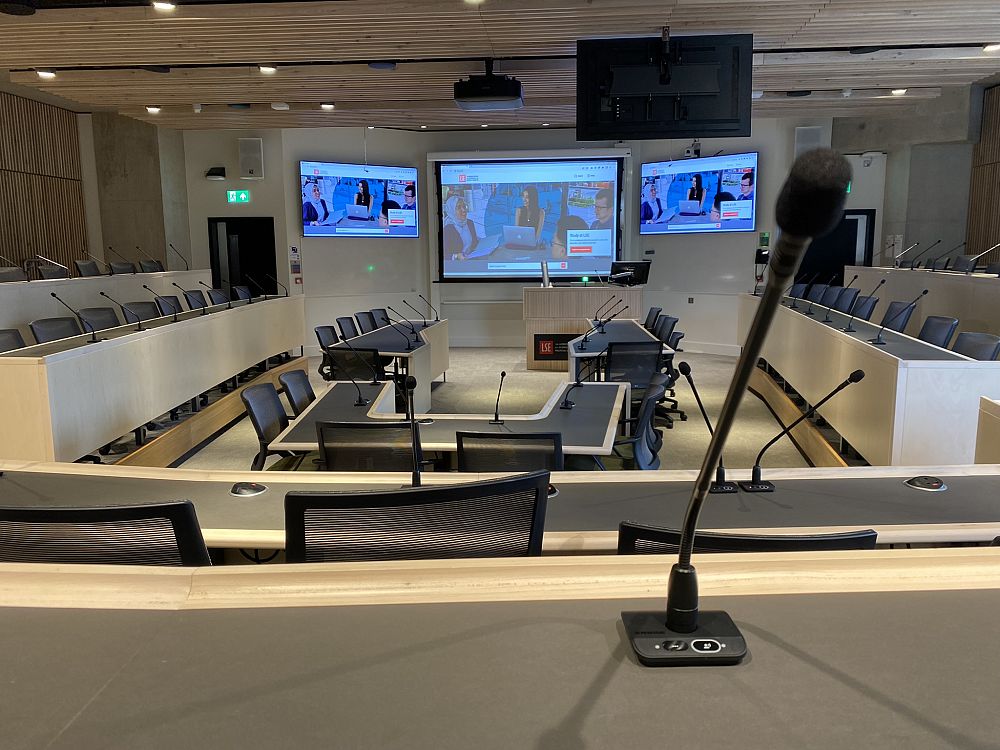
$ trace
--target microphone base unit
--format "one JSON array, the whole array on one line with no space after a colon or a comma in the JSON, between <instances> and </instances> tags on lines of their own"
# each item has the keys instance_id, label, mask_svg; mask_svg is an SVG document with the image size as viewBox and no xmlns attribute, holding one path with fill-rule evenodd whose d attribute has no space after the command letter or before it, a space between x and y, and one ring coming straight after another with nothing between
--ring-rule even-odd
<instances>
[{"instance_id":1,"label":"microphone base unit","mask_svg":"<svg viewBox=\"0 0 1000 750\"><path fill-rule=\"evenodd\" d=\"M504 420L500 419L493 419L489 421L490 426L491 425L502 425L505 423Z\"/></svg>"},{"instance_id":2,"label":"microphone base unit","mask_svg":"<svg viewBox=\"0 0 1000 750\"><path fill-rule=\"evenodd\" d=\"M562 402L559 408L565 410L571 410L575 406L575 402L567 400Z\"/></svg>"},{"instance_id":3,"label":"microphone base unit","mask_svg":"<svg viewBox=\"0 0 1000 750\"><path fill-rule=\"evenodd\" d=\"M362 398L364 397L359 396L357 400L355 401L354 406L358 407L365 406L369 405L370 401L367 399Z\"/></svg>"},{"instance_id":4,"label":"microphone base unit","mask_svg":"<svg viewBox=\"0 0 1000 750\"><path fill-rule=\"evenodd\" d=\"M763 481L743 481L739 482L739 487L744 491L750 493L763 493L774 492L775 488L774 484L768 481L761 480Z\"/></svg>"},{"instance_id":5,"label":"microphone base unit","mask_svg":"<svg viewBox=\"0 0 1000 750\"><path fill-rule=\"evenodd\" d=\"M738 491L737 483L728 481L722 482L713 481L710 486L709 493L714 495L719 494L736 494Z\"/></svg>"},{"instance_id":6,"label":"microphone base unit","mask_svg":"<svg viewBox=\"0 0 1000 750\"><path fill-rule=\"evenodd\" d=\"M856 330L853 326L849 324L848 326L840 330L843 332L848 333L852 333L856 332Z\"/></svg>"},{"instance_id":7,"label":"microphone base unit","mask_svg":"<svg viewBox=\"0 0 1000 750\"><path fill-rule=\"evenodd\" d=\"M877 346L884 346L888 343L879 336L878 338L868 340L868 343Z\"/></svg>"},{"instance_id":8,"label":"microphone base unit","mask_svg":"<svg viewBox=\"0 0 1000 750\"><path fill-rule=\"evenodd\" d=\"M701 611L697 628L691 632L677 632L667 627L665 610L653 611L624 611L621 616L626 634L639 662L648 667L701 666L725 666L739 664L749 654L745 639L728 613L721 611Z\"/></svg>"}]
</instances>

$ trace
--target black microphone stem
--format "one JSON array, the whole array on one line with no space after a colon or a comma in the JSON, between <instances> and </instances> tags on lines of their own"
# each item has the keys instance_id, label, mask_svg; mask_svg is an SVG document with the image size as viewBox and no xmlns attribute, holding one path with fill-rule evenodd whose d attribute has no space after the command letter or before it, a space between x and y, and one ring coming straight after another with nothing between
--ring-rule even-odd
<instances>
[{"instance_id":1,"label":"black microphone stem","mask_svg":"<svg viewBox=\"0 0 1000 750\"><path fill-rule=\"evenodd\" d=\"M857 314L857 310L861 300L864 297L858 297L852 307L852 313L849 319L847 326L841 330L848 333L855 332L852 324ZM870 299L880 287L886 283L886 279L882 278L876 286L866 298Z\"/></svg>"},{"instance_id":2,"label":"black microphone stem","mask_svg":"<svg viewBox=\"0 0 1000 750\"><path fill-rule=\"evenodd\" d=\"M186 298L185 290L181 287L175 282L171 282L171 285L181 291ZM206 315L208 311L207 306L201 307L201 315ZM190 300L187 301L190 307Z\"/></svg>"},{"instance_id":3,"label":"black microphone stem","mask_svg":"<svg viewBox=\"0 0 1000 750\"><path fill-rule=\"evenodd\" d=\"M402 331L396 328L396 324L402 325L401 321L396 321L386 316L390 323L389 327L403 337L406 344L406 351L412 351L414 348L408 335Z\"/></svg>"},{"instance_id":4,"label":"black microphone stem","mask_svg":"<svg viewBox=\"0 0 1000 750\"><path fill-rule=\"evenodd\" d=\"M427 323L426 316L420 311L411 305L403 298L402 302L419 316L422 320L422 327L426 327Z\"/></svg>"},{"instance_id":5,"label":"black microphone stem","mask_svg":"<svg viewBox=\"0 0 1000 750\"><path fill-rule=\"evenodd\" d=\"M710 494L730 494L739 490L735 483L726 481L725 469L721 453L716 470L716 478L709 491ZM678 365L678 369L688 382L707 427L710 437L714 434L713 427L693 380L688 362L682 362Z\"/></svg>"},{"instance_id":6,"label":"black microphone stem","mask_svg":"<svg viewBox=\"0 0 1000 750\"><path fill-rule=\"evenodd\" d=\"M360 354L350 343L347 339L340 339L355 355L357 359L367 366L373 377L372 385L378 385L381 381L378 380L378 375L373 365L362 358Z\"/></svg>"},{"instance_id":7,"label":"black microphone stem","mask_svg":"<svg viewBox=\"0 0 1000 750\"><path fill-rule=\"evenodd\" d=\"M160 295L153 290L145 284L142 284L142 287L154 295L155 298L159 299L163 299L170 307L173 312L173 322L177 322L178 309L171 300L164 296Z\"/></svg>"},{"instance_id":8,"label":"black microphone stem","mask_svg":"<svg viewBox=\"0 0 1000 750\"><path fill-rule=\"evenodd\" d=\"M506 376L506 372L502 370L501 375L496 402L494 419L489 422L490 424L497 425L503 425L504 421L499 418L499 406L504 380Z\"/></svg>"},{"instance_id":9,"label":"black microphone stem","mask_svg":"<svg viewBox=\"0 0 1000 750\"><path fill-rule=\"evenodd\" d=\"M244 274L244 277L254 285L262 294L265 301L268 299L268 294L258 282L254 279L248 275Z\"/></svg>"},{"instance_id":10,"label":"black microphone stem","mask_svg":"<svg viewBox=\"0 0 1000 750\"><path fill-rule=\"evenodd\" d=\"M601 312L601 311L605 309L612 301L618 298L619 295L613 294L610 298L595 311L593 319L598 320Z\"/></svg>"},{"instance_id":11,"label":"black microphone stem","mask_svg":"<svg viewBox=\"0 0 1000 750\"><path fill-rule=\"evenodd\" d=\"M183 263L184 261L186 271L190 271L190 267L186 258L171 244L173 243L168 243L168 247L174 251L181 259Z\"/></svg>"},{"instance_id":12,"label":"black microphone stem","mask_svg":"<svg viewBox=\"0 0 1000 750\"><path fill-rule=\"evenodd\" d=\"M136 317L137 324L136 332L140 332L144 330L141 317L130 308L122 303L118 302L103 291L100 291L99 294L108 299L114 304L118 305L123 313L123 317L125 317L126 312L130 313Z\"/></svg>"},{"instance_id":13,"label":"black microphone stem","mask_svg":"<svg viewBox=\"0 0 1000 750\"><path fill-rule=\"evenodd\" d=\"M387 305L387 310L392 311L397 317L401 323L403 323L409 327L412 333L414 343L419 341L418 333L414 325L396 310L390 306Z\"/></svg>"},{"instance_id":14,"label":"black microphone stem","mask_svg":"<svg viewBox=\"0 0 1000 750\"><path fill-rule=\"evenodd\" d=\"M97 343L98 341L95 328L86 319L82 317L78 311L71 307L57 296L56 292L50 292L50 296L54 298L62 305L71 312L79 322L84 333L91 333L91 339L86 343Z\"/></svg>"},{"instance_id":15,"label":"black microphone stem","mask_svg":"<svg viewBox=\"0 0 1000 750\"><path fill-rule=\"evenodd\" d=\"M911 263L910 268L912 269L916 267L916 261L923 256L932 249L942 242L941 238L926 248L915 256L910 262Z\"/></svg>"},{"instance_id":16,"label":"black microphone stem","mask_svg":"<svg viewBox=\"0 0 1000 750\"><path fill-rule=\"evenodd\" d=\"M279 281L278 282L277 278L268 274L264 276L270 280L274 281L277 286L281 287L284 292L284 296L287 297L289 296L289 291L287 287Z\"/></svg>"},{"instance_id":17,"label":"black microphone stem","mask_svg":"<svg viewBox=\"0 0 1000 750\"><path fill-rule=\"evenodd\" d=\"M882 346L887 344L882 337L883 332L887 326L898 318L907 310L918 302L920 298L928 294L929 290L925 288L917 297L898 311L894 316L883 323L875 339L870 339L868 343L878 346Z\"/></svg>"},{"instance_id":18,"label":"black microphone stem","mask_svg":"<svg viewBox=\"0 0 1000 750\"><path fill-rule=\"evenodd\" d=\"M423 295L418 293L418 297L426 303L429 308L434 313L435 317L435 322L439 321L440 319L438 312L434 307L427 299L423 297Z\"/></svg>"},{"instance_id":19,"label":"black microphone stem","mask_svg":"<svg viewBox=\"0 0 1000 750\"><path fill-rule=\"evenodd\" d=\"M812 283L819 274L819 272L815 273L804 282L800 282L805 285L805 289L808 289L809 285ZM790 305L789 304L789 309L799 309L797 305L798 298L792 297L792 301ZM793 279L793 283L789 287L789 291L794 287L796 282Z\"/></svg>"},{"instance_id":20,"label":"black microphone stem","mask_svg":"<svg viewBox=\"0 0 1000 750\"><path fill-rule=\"evenodd\" d=\"M833 322L830 318L830 312L832 311L833 305L829 305L831 306L826 306L826 313L823 320L820 322L828 324L832 324ZM853 286L854 282L858 279L858 274L855 274L850 283L842 288L840 293L842 294L844 290L845 290ZM837 300L833 303L836 304ZM839 299L839 293L838 295L838 301Z\"/></svg>"}]
</instances>

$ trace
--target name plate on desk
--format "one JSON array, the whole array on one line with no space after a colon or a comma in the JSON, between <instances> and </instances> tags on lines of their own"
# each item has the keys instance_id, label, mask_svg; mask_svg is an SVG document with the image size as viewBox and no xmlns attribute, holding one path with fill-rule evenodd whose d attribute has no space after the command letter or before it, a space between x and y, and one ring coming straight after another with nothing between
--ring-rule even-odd
<instances>
[{"instance_id":1,"label":"name plate on desk","mask_svg":"<svg viewBox=\"0 0 1000 750\"><path fill-rule=\"evenodd\" d=\"M576 333L535 333L533 339L534 359L545 361L568 361L568 342L580 336Z\"/></svg>"}]
</instances>

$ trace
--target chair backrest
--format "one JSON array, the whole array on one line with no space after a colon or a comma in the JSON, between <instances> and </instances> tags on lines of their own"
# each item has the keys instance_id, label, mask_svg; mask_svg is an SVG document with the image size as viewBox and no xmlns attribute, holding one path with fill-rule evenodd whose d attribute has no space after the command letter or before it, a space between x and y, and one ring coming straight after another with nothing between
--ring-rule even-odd
<instances>
[{"instance_id":1,"label":"chair backrest","mask_svg":"<svg viewBox=\"0 0 1000 750\"><path fill-rule=\"evenodd\" d=\"M193 504L185 501L103 507L0 507L0 561L27 563L151 565L162 566L208 566L211 562Z\"/></svg>"},{"instance_id":2,"label":"chair backrest","mask_svg":"<svg viewBox=\"0 0 1000 750\"><path fill-rule=\"evenodd\" d=\"M358 328L362 334L370 332L377 328L374 317L372 313L368 311L361 311L354 314L358 324Z\"/></svg>"},{"instance_id":3,"label":"chair backrest","mask_svg":"<svg viewBox=\"0 0 1000 750\"><path fill-rule=\"evenodd\" d=\"M244 388L241 392L241 398L260 442L263 446L271 442L288 426L288 418L277 391L273 384L268 382Z\"/></svg>"},{"instance_id":4,"label":"chair backrest","mask_svg":"<svg viewBox=\"0 0 1000 750\"><path fill-rule=\"evenodd\" d=\"M668 343L671 336L679 319L673 316L665 315L659 315L651 331L661 342Z\"/></svg>"},{"instance_id":5,"label":"chair backrest","mask_svg":"<svg viewBox=\"0 0 1000 750\"><path fill-rule=\"evenodd\" d=\"M809 301L818 303L822 298L829 286L825 284L813 284L806 295L806 299Z\"/></svg>"},{"instance_id":6,"label":"chair backrest","mask_svg":"<svg viewBox=\"0 0 1000 750\"><path fill-rule=\"evenodd\" d=\"M679 347L680 342L685 336L685 332L674 330L671 334L667 342L667 345L676 352L681 351Z\"/></svg>"},{"instance_id":7,"label":"chair backrest","mask_svg":"<svg viewBox=\"0 0 1000 750\"><path fill-rule=\"evenodd\" d=\"M650 440L655 412L655 407L666 391L663 385L655 384L648 387L645 392L637 414L633 435L640 438L633 443L633 456L636 470L655 470L659 468L660 462L658 455L654 451Z\"/></svg>"},{"instance_id":8,"label":"chair backrest","mask_svg":"<svg viewBox=\"0 0 1000 750\"><path fill-rule=\"evenodd\" d=\"M346 347L334 347L326 350L331 365L333 378L341 380L351 379L358 380L365 380L373 377L373 371L379 380L384 379L385 373L381 358L377 350L356 348L352 350Z\"/></svg>"},{"instance_id":9,"label":"chair backrest","mask_svg":"<svg viewBox=\"0 0 1000 750\"><path fill-rule=\"evenodd\" d=\"M147 260L141 259L139 262L141 273L148 273L163 272L164 268L160 262L155 260Z\"/></svg>"},{"instance_id":10,"label":"chair backrest","mask_svg":"<svg viewBox=\"0 0 1000 750\"><path fill-rule=\"evenodd\" d=\"M85 259L87 260L73 260L77 270L78 276L83 277L94 277L102 275L102 274L95 260Z\"/></svg>"},{"instance_id":11,"label":"chair backrest","mask_svg":"<svg viewBox=\"0 0 1000 750\"><path fill-rule=\"evenodd\" d=\"M316 426L320 457L319 468L325 471L403 471L408 472L413 470L413 447L414 439L410 422L374 421L370 422L317 422ZM412 426L416 431L417 460L422 461L419 436L419 423Z\"/></svg>"},{"instance_id":12,"label":"chair backrest","mask_svg":"<svg viewBox=\"0 0 1000 750\"><path fill-rule=\"evenodd\" d=\"M915 308L915 303L906 301L892 301L887 308L880 324L889 330L900 332L904 331Z\"/></svg>"},{"instance_id":13,"label":"chair backrest","mask_svg":"<svg viewBox=\"0 0 1000 750\"><path fill-rule=\"evenodd\" d=\"M387 491L322 493L290 492L285 499L286 561L293 562L478 558L540 556L550 473L543 471L529 474L475 483L440 486L426 486Z\"/></svg>"},{"instance_id":14,"label":"chair backrest","mask_svg":"<svg viewBox=\"0 0 1000 750\"><path fill-rule=\"evenodd\" d=\"M154 302L144 300L124 303L123 308L123 313L126 323L136 323L140 321L151 320L161 316L158 305Z\"/></svg>"},{"instance_id":15,"label":"chair backrest","mask_svg":"<svg viewBox=\"0 0 1000 750\"><path fill-rule=\"evenodd\" d=\"M390 325L390 322L386 308L374 308L369 311L373 316L376 327L381 327Z\"/></svg>"},{"instance_id":16,"label":"chair backrest","mask_svg":"<svg viewBox=\"0 0 1000 750\"><path fill-rule=\"evenodd\" d=\"M95 308L82 308L78 311L81 317L89 326L87 333L91 329L98 331L112 328L122 325L114 308L110 307L97 307Z\"/></svg>"},{"instance_id":17,"label":"chair backrest","mask_svg":"<svg viewBox=\"0 0 1000 750\"><path fill-rule=\"evenodd\" d=\"M283 373L277 378L284 388L287 399L295 416L299 416L316 398L315 394L309 382L308 374L303 370L296 370Z\"/></svg>"},{"instance_id":18,"label":"chair backrest","mask_svg":"<svg viewBox=\"0 0 1000 750\"><path fill-rule=\"evenodd\" d=\"M653 327L662 311L662 307L650 307L644 322L644 328L652 333Z\"/></svg>"},{"instance_id":19,"label":"chair backrest","mask_svg":"<svg viewBox=\"0 0 1000 750\"><path fill-rule=\"evenodd\" d=\"M798 299L802 298L808 286L806 283L796 283L791 286L789 291L788 296Z\"/></svg>"},{"instance_id":20,"label":"chair backrest","mask_svg":"<svg viewBox=\"0 0 1000 750\"><path fill-rule=\"evenodd\" d=\"M880 298L869 295L857 297L852 312L858 320L869 321Z\"/></svg>"},{"instance_id":21,"label":"chair backrest","mask_svg":"<svg viewBox=\"0 0 1000 750\"><path fill-rule=\"evenodd\" d=\"M226 304L230 301L226 292L221 289L212 288L207 291L209 300L211 305L219 305Z\"/></svg>"},{"instance_id":22,"label":"chair backrest","mask_svg":"<svg viewBox=\"0 0 1000 750\"><path fill-rule=\"evenodd\" d=\"M954 261L951 268L955 271L962 272L970 272L974 270L976 262L971 256L958 256Z\"/></svg>"},{"instance_id":23,"label":"chair backrest","mask_svg":"<svg viewBox=\"0 0 1000 750\"><path fill-rule=\"evenodd\" d=\"M859 293L858 288L843 288L834 305L834 309L844 313L849 313L852 308Z\"/></svg>"},{"instance_id":24,"label":"chair backrest","mask_svg":"<svg viewBox=\"0 0 1000 750\"><path fill-rule=\"evenodd\" d=\"M248 300L252 299L252 294L249 286L245 285L233 285L231 288L236 300Z\"/></svg>"},{"instance_id":25,"label":"chair backrest","mask_svg":"<svg viewBox=\"0 0 1000 750\"><path fill-rule=\"evenodd\" d=\"M0 268L0 283L6 282L27 281L27 276L23 269L15 266L5 266Z\"/></svg>"},{"instance_id":26,"label":"chair backrest","mask_svg":"<svg viewBox=\"0 0 1000 750\"><path fill-rule=\"evenodd\" d=\"M953 351L976 360L985 361L994 361L1000 354L1000 337L989 333L971 332L961 332L955 340Z\"/></svg>"},{"instance_id":27,"label":"chair backrest","mask_svg":"<svg viewBox=\"0 0 1000 750\"><path fill-rule=\"evenodd\" d=\"M30 322L29 326L36 341L40 344L74 336L80 335L82 331L76 318L72 317L56 317L40 319Z\"/></svg>"},{"instance_id":28,"label":"chair backrest","mask_svg":"<svg viewBox=\"0 0 1000 750\"><path fill-rule=\"evenodd\" d=\"M659 370L662 353L662 344L659 340L647 342L614 342L608 345L605 365L604 380L611 382L629 382L634 389L642 390L647 387L653 375Z\"/></svg>"},{"instance_id":29,"label":"chair backrest","mask_svg":"<svg viewBox=\"0 0 1000 750\"><path fill-rule=\"evenodd\" d=\"M837 301L844 287L834 285L827 287L819 301L819 304L826 307L833 307Z\"/></svg>"},{"instance_id":30,"label":"chair backrest","mask_svg":"<svg viewBox=\"0 0 1000 750\"><path fill-rule=\"evenodd\" d=\"M208 304L204 294L201 289L196 289L192 290L184 290L183 293L186 303L191 310L200 309L208 307Z\"/></svg>"},{"instance_id":31,"label":"chair backrest","mask_svg":"<svg viewBox=\"0 0 1000 750\"><path fill-rule=\"evenodd\" d=\"M489 433L460 431L456 432L458 471L479 472L534 471L538 470L561 471L564 467L564 459L561 433Z\"/></svg>"},{"instance_id":32,"label":"chair backrest","mask_svg":"<svg viewBox=\"0 0 1000 750\"><path fill-rule=\"evenodd\" d=\"M945 316L928 316L925 320L918 334L918 338L939 347L946 348L959 324L958 319Z\"/></svg>"},{"instance_id":33,"label":"chair backrest","mask_svg":"<svg viewBox=\"0 0 1000 750\"><path fill-rule=\"evenodd\" d=\"M694 551L699 553L722 552L760 552L858 550L875 549L878 534L872 529L856 531L826 534L804 535L761 535L697 532L694 541ZM618 554L677 554L682 534L679 530L646 525L625 521L619 525Z\"/></svg>"},{"instance_id":34,"label":"chair backrest","mask_svg":"<svg viewBox=\"0 0 1000 750\"><path fill-rule=\"evenodd\" d=\"M0 353L6 352L25 347L26 344L21 333L18 329L0 329Z\"/></svg>"},{"instance_id":35,"label":"chair backrest","mask_svg":"<svg viewBox=\"0 0 1000 750\"><path fill-rule=\"evenodd\" d=\"M134 274L136 271L134 264L130 262L118 261L113 261L109 263L112 274Z\"/></svg>"},{"instance_id":36,"label":"chair backrest","mask_svg":"<svg viewBox=\"0 0 1000 750\"><path fill-rule=\"evenodd\" d=\"M357 337L359 334L354 322L354 319L348 316L345 316L336 318L336 323L340 330L342 338L348 339Z\"/></svg>"},{"instance_id":37,"label":"chair backrest","mask_svg":"<svg viewBox=\"0 0 1000 750\"><path fill-rule=\"evenodd\" d=\"M172 315L176 312L179 313L183 311L179 298L175 295L156 295L155 302L162 316Z\"/></svg>"},{"instance_id":38,"label":"chair backrest","mask_svg":"<svg viewBox=\"0 0 1000 750\"><path fill-rule=\"evenodd\" d=\"M339 337L334 326L318 326L314 328L320 348L325 350L339 342Z\"/></svg>"},{"instance_id":39,"label":"chair backrest","mask_svg":"<svg viewBox=\"0 0 1000 750\"><path fill-rule=\"evenodd\" d=\"M913 268L913 262L908 259L902 259L898 261L898 268Z\"/></svg>"},{"instance_id":40,"label":"chair backrest","mask_svg":"<svg viewBox=\"0 0 1000 750\"><path fill-rule=\"evenodd\" d=\"M994 262L986 266L985 273L993 275L1000 275L1000 262Z\"/></svg>"},{"instance_id":41,"label":"chair backrest","mask_svg":"<svg viewBox=\"0 0 1000 750\"><path fill-rule=\"evenodd\" d=\"M42 279L64 279L69 277L69 271L65 268L51 264L40 263L37 267L40 275Z\"/></svg>"}]
</instances>

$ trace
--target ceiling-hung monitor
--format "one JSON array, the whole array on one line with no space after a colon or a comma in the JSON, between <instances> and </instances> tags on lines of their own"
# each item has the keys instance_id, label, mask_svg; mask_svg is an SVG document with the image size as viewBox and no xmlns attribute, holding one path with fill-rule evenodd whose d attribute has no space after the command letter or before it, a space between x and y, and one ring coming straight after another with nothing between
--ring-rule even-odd
<instances>
[{"instance_id":1,"label":"ceiling-hung monitor","mask_svg":"<svg viewBox=\"0 0 1000 750\"><path fill-rule=\"evenodd\" d=\"M623 158L554 159L458 161L437 163L440 205L439 264L441 281L501 281L542 279L541 263L545 261L551 281L566 281L607 276L620 248L619 203Z\"/></svg>"},{"instance_id":2,"label":"ceiling-hung monitor","mask_svg":"<svg viewBox=\"0 0 1000 750\"><path fill-rule=\"evenodd\" d=\"M415 238L419 236L419 212L417 206L417 169L413 167L399 167L307 161L301 161L300 168L301 207L303 237L348 237Z\"/></svg>"},{"instance_id":3,"label":"ceiling-hung monitor","mask_svg":"<svg viewBox=\"0 0 1000 750\"><path fill-rule=\"evenodd\" d=\"M579 40L577 44L577 139L583 141L603 140L745 137L751 133L752 77L752 35L747 34L672 37L665 41L659 37Z\"/></svg>"},{"instance_id":4,"label":"ceiling-hung monitor","mask_svg":"<svg viewBox=\"0 0 1000 750\"><path fill-rule=\"evenodd\" d=\"M756 193L758 181L758 154L754 152L729 155L642 164L638 212L640 235L664 234L746 232L754 231L756 215Z\"/></svg>"}]
</instances>

